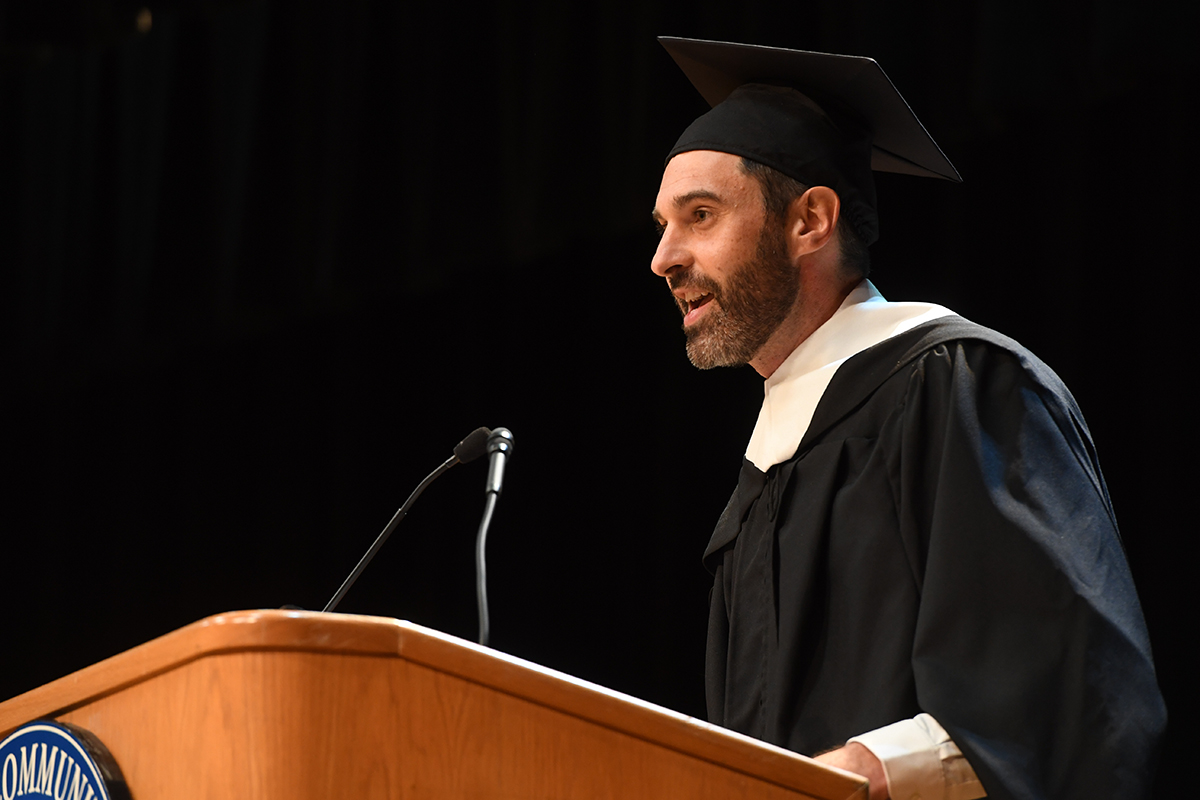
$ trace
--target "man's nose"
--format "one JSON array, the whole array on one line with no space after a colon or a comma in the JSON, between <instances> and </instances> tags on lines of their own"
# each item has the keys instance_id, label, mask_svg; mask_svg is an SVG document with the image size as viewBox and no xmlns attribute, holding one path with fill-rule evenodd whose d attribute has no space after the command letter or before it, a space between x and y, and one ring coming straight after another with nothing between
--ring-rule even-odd
<instances>
[{"instance_id":1,"label":"man's nose","mask_svg":"<svg viewBox=\"0 0 1200 800\"><path fill-rule=\"evenodd\" d=\"M654 274L665 278L675 269L690 265L690 254L669 228L663 233L651 262L651 269Z\"/></svg>"}]
</instances>

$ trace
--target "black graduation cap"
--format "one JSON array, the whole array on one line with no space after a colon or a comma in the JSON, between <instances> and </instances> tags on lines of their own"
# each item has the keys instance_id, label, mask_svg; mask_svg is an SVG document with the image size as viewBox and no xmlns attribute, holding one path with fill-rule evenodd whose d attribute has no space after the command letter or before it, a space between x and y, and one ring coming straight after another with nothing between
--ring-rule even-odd
<instances>
[{"instance_id":1,"label":"black graduation cap","mask_svg":"<svg viewBox=\"0 0 1200 800\"><path fill-rule=\"evenodd\" d=\"M772 167L808 185L829 185L841 196L844 211L868 245L878 237L872 169L960 181L960 176L874 59L761 46L668 37L658 39L713 109L688 127L667 158L689 150L712 149L744 156Z\"/></svg>"}]
</instances>

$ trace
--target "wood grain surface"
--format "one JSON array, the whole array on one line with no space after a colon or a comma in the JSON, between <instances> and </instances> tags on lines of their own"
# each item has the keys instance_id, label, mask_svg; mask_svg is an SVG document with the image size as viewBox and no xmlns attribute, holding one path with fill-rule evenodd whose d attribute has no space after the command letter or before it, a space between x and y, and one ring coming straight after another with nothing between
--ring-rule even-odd
<instances>
[{"instance_id":1,"label":"wood grain surface","mask_svg":"<svg viewBox=\"0 0 1200 800\"><path fill-rule=\"evenodd\" d=\"M865 781L794 754L453 637L392 619L307 612L253 611L213 616L0 704L0 737L32 718L53 718L79 725L97 734L117 758L136 800L207 798L618 798L865 798Z\"/></svg>"}]
</instances>

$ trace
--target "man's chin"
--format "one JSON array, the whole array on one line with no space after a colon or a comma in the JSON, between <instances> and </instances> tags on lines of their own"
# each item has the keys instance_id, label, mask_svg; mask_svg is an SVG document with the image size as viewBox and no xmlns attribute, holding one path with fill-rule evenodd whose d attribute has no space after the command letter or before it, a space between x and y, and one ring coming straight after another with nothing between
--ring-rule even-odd
<instances>
[{"instance_id":1,"label":"man's chin","mask_svg":"<svg viewBox=\"0 0 1200 800\"><path fill-rule=\"evenodd\" d=\"M751 356L743 353L743 348L723 335L721 331L708 330L709 326L697 326L687 329L686 351L690 361L696 368L705 370L720 367L730 367L743 366L749 362Z\"/></svg>"}]
</instances>

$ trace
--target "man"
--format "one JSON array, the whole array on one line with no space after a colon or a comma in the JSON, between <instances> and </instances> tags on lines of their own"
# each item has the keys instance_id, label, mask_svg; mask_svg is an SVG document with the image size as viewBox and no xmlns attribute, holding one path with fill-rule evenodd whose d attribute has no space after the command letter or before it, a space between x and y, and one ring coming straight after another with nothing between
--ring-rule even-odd
<instances>
[{"instance_id":1,"label":"man","mask_svg":"<svg viewBox=\"0 0 1200 800\"><path fill-rule=\"evenodd\" d=\"M666 280L684 316L688 355L699 368L749 364L766 379L765 399L734 494L716 527L704 561L714 573L706 679L711 720L869 777L872 798L1135 798L1147 795L1165 713L1154 675L1147 635L1089 433L1074 400L1053 372L1017 343L930 304L885 302L866 278L866 248L877 236L872 168L959 179L873 60L671 38L663 43L714 108L686 130L669 156L653 216L663 233L651 269Z\"/></svg>"}]
</instances>

